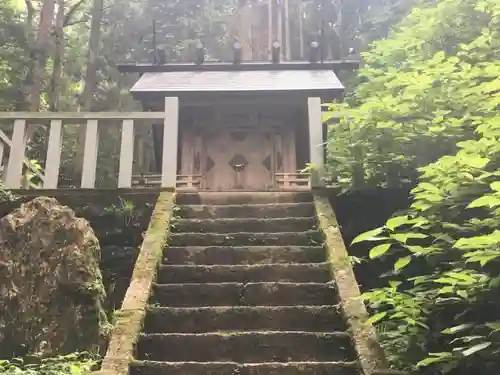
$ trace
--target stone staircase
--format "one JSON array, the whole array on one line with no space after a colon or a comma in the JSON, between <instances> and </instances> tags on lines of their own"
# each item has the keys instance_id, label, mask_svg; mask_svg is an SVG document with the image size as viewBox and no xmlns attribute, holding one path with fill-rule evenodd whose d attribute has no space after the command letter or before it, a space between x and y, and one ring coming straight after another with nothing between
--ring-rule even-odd
<instances>
[{"instance_id":1,"label":"stone staircase","mask_svg":"<svg viewBox=\"0 0 500 375\"><path fill-rule=\"evenodd\" d=\"M164 257L152 293L142 332L136 346L136 358L130 365L130 375L360 375L355 352L343 318L337 307L338 297L330 276L321 232L317 231L315 213L310 194L285 193L223 194L185 194L177 197L178 212L172 228L168 247L164 251Z\"/></svg>"}]
</instances>

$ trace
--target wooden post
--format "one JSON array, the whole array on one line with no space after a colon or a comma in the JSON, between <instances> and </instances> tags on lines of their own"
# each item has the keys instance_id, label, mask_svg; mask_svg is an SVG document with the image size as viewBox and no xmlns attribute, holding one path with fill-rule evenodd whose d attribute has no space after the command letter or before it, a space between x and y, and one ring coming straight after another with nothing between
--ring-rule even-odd
<instances>
[{"instance_id":1,"label":"wooden post","mask_svg":"<svg viewBox=\"0 0 500 375\"><path fill-rule=\"evenodd\" d=\"M309 120L310 162L315 169L311 172L312 182L312 186L321 186L321 181L320 176L324 166L324 156L323 147L324 147L321 104L321 99L318 97L310 97L308 100L308 116Z\"/></svg>"},{"instance_id":2,"label":"wooden post","mask_svg":"<svg viewBox=\"0 0 500 375\"><path fill-rule=\"evenodd\" d=\"M1 138L0 140L0 169L3 169L3 178L2 183L5 178L5 167L3 162L4 154L5 144L3 140Z\"/></svg>"},{"instance_id":3,"label":"wooden post","mask_svg":"<svg viewBox=\"0 0 500 375\"><path fill-rule=\"evenodd\" d=\"M46 189L57 189L59 175L60 165L61 148L62 140L62 120L51 120L50 127L45 169L45 175L43 187Z\"/></svg>"},{"instance_id":4,"label":"wooden post","mask_svg":"<svg viewBox=\"0 0 500 375\"><path fill-rule=\"evenodd\" d=\"M83 169L81 183L82 188L95 188L96 172L96 166L98 151L98 120L87 120L86 127L85 143L84 152Z\"/></svg>"},{"instance_id":5,"label":"wooden post","mask_svg":"<svg viewBox=\"0 0 500 375\"><path fill-rule=\"evenodd\" d=\"M122 122L121 146L120 151L119 177L118 182L118 188L130 188L132 183L132 171L133 167L134 147L134 120L128 119Z\"/></svg>"},{"instance_id":6,"label":"wooden post","mask_svg":"<svg viewBox=\"0 0 500 375\"><path fill-rule=\"evenodd\" d=\"M25 156L25 151L26 141L25 137L26 121L18 119L14 121L13 133L9 157L7 171L5 181L5 187L9 189L16 189L21 187L21 179L23 164Z\"/></svg>"},{"instance_id":7,"label":"wooden post","mask_svg":"<svg viewBox=\"0 0 500 375\"><path fill-rule=\"evenodd\" d=\"M178 135L179 111L179 97L165 97L165 117L164 121L163 144L162 167L162 171L161 188L176 188L177 170Z\"/></svg>"}]
</instances>

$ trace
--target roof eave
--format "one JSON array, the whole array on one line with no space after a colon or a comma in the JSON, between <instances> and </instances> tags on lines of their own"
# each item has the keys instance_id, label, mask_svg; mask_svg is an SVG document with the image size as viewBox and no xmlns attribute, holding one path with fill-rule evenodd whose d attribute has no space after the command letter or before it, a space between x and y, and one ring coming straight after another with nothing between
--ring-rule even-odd
<instances>
[{"instance_id":1,"label":"roof eave","mask_svg":"<svg viewBox=\"0 0 500 375\"><path fill-rule=\"evenodd\" d=\"M355 70L359 68L360 60L336 60L334 61L329 61L313 63L301 61L282 62L277 64L268 62L245 62L238 64L228 62L222 63L213 63L209 62L199 65L191 63L167 64L162 65L147 63L123 63L117 64L118 70L123 73L134 73L175 72L217 71L242 71L287 70L331 70L335 71L346 70Z\"/></svg>"},{"instance_id":2,"label":"roof eave","mask_svg":"<svg viewBox=\"0 0 500 375\"><path fill-rule=\"evenodd\" d=\"M257 97L263 99L273 96L282 99L292 97L298 98L319 97L323 100L328 101L344 98L345 88L336 88L334 89L318 89L296 90L264 90L242 91L169 91L167 90L163 91L130 90L134 100L145 101L152 99L156 99L169 96L177 97L187 105L191 102L200 99L212 101L223 100L236 100L251 97Z\"/></svg>"}]
</instances>

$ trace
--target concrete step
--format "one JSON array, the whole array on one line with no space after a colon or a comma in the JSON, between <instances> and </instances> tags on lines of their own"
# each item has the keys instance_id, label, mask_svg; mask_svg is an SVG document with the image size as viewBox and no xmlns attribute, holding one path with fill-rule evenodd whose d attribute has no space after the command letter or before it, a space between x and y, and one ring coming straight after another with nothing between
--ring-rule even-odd
<instances>
[{"instance_id":1,"label":"concrete step","mask_svg":"<svg viewBox=\"0 0 500 375\"><path fill-rule=\"evenodd\" d=\"M213 233L250 232L301 232L316 228L316 217L291 217L289 218L263 218L211 219L178 219L173 222L171 228L172 233L196 232Z\"/></svg>"},{"instance_id":2,"label":"concrete step","mask_svg":"<svg viewBox=\"0 0 500 375\"><path fill-rule=\"evenodd\" d=\"M311 217L315 215L314 205L310 202L304 203L288 203L266 204L221 205L189 205L179 206L179 210L176 213L180 218L193 219L250 218L273 218L296 217Z\"/></svg>"},{"instance_id":3,"label":"concrete step","mask_svg":"<svg viewBox=\"0 0 500 375\"><path fill-rule=\"evenodd\" d=\"M167 247L164 251L164 264L203 265L225 265L254 264L287 263L308 263L323 262L326 256L326 252L322 246L259 246L219 247L215 246L203 247L198 247Z\"/></svg>"},{"instance_id":4,"label":"concrete step","mask_svg":"<svg viewBox=\"0 0 500 375\"><path fill-rule=\"evenodd\" d=\"M274 361L278 362L295 361L345 361L354 360L356 356L351 343L349 334L344 332L319 333L313 332L278 332L268 331L263 332L204 333L200 334L141 334L137 346L138 359L158 361L194 361L198 362L227 361L253 363Z\"/></svg>"},{"instance_id":5,"label":"concrete step","mask_svg":"<svg viewBox=\"0 0 500 375\"><path fill-rule=\"evenodd\" d=\"M182 193L177 195L176 200L176 205L199 205L203 204L208 205L229 205L252 204L290 203L312 202L312 194L305 192L222 192L200 192L198 193Z\"/></svg>"},{"instance_id":6,"label":"concrete step","mask_svg":"<svg viewBox=\"0 0 500 375\"><path fill-rule=\"evenodd\" d=\"M144 325L144 333L202 333L222 331L256 331L271 330L322 332L347 330L347 327L342 316L337 307L333 306L284 306L278 307L258 306L256 307L213 307L191 308L150 308L147 313Z\"/></svg>"},{"instance_id":7,"label":"concrete step","mask_svg":"<svg viewBox=\"0 0 500 375\"><path fill-rule=\"evenodd\" d=\"M337 297L334 285L330 283L300 283L272 282L259 282L255 283L212 283L170 284L154 284L151 300L151 304L160 306L173 307L231 306L282 306L305 305L332 305L337 303Z\"/></svg>"},{"instance_id":8,"label":"concrete step","mask_svg":"<svg viewBox=\"0 0 500 375\"><path fill-rule=\"evenodd\" d=\"M174 233L169 235L168 245L176 247L187 246L318 246L323 244L324 240L324 236L322 232L314 230L299 232L256 233Z\"/></svg>"},{"instance_id":9,"label":"concrete step","mask_svg":"<svg viewBox=\"0 0 500 375\"><path fill-rule=\"evenodd\" d=\"M215 283L236 282L240 283L253 282L310 282L325 283L331 280L328 263L314 263L310 264L275 264L253 265L159 265L157 283L162 284L187 283Z\"/></svg>"},{"instance_id":10,"label":"concrete step","mask_svg":"<svg viewBox=\"0 0 500 375\"><path fill-rule=\"evenodd\" d=\"M130 368L130 375L357 375L361 374L356 362L278 362L256 363L214 362L165 362L143 361L132 361Z\"/></svg>"}]
</instances>

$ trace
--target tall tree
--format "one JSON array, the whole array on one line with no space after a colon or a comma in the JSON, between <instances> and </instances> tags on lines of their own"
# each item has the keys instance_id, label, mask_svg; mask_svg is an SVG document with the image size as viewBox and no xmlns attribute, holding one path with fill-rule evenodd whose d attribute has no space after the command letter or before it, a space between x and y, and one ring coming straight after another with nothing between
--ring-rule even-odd
<instances>
[{"instance_id":1,"label":"tall tree","mask_svg":"<svg viewBox=\"0 0 500 375\"><path fill-rule=\"evenodd\" d=\"M103 0L94 0L92 8L91 17L90 34L88 46L87 57L86 72L84 82L84 89L81 96L80 107L82 111L92 111L93 95L97 85L97 64L100 47L101 29L103 14L103 8L104 4ZM85 124L79 124L77 133L76 153L74 163L74 182L78 182L81 177L83 169L83 162L85 146L85 132L86 128Z\"/></svg>"},{"instance_id":2,"label":"tall tree","mask_svg":"<svg viewBox=\"0 0 500 375\"><path fill-rule=\"evenodd\" d=\"M52 111L59 111L59 104L61 93L61 85L62 63L64 52L64 30L65 8L65 0L58 0L57 5L57 13L54 34L55 32L55 46L53 56L53 65L51 78L49 92L49 109Z\"/></svg>"},{"instance_id":3,"label":"tall tree","mask_svg":"<svg viewBox=\"0 0 500 375\"><path fill-rule=\"evenodd\" d=\"M40 108L42 87L45 74L45 67L49 43L53 27L55 8L55 0L43 0L38 28L35 42L30 51L31 57L31 64L25 80L24 91L27 98L24 108L32 111L38 111ZM28 4L32 7L31 0L26 0Z\"/></svg>"}]
</instances>

